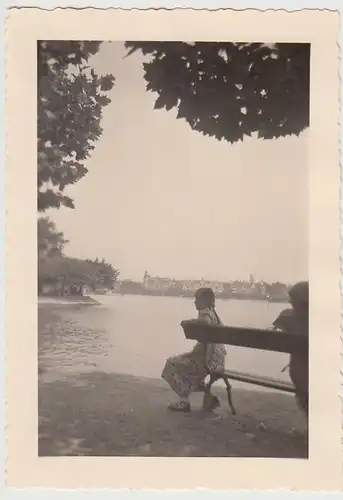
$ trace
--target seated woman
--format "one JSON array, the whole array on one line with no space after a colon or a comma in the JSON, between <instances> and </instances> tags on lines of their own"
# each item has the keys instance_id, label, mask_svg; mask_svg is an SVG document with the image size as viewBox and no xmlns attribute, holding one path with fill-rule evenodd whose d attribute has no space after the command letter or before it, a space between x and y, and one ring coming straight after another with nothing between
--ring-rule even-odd
<instances>
[{"instance_id":1,"label":"seated woman","mask_svg":"<svg viewBox=\"0 0 343 500\"><path fill-rule=\"evenodd\" d=\"M291 288L289 295L292 308L282 311L274 323L275 328L283 331L308 336L309 334L309 282L299 282ZM291 354L289 368L290 377L296 389L296 398L299 406L308 417L309 370L309 355L308 351Z\"/></svg>"},{"instance_id":2,"label":"seated woman","mask_svg":"<svg viewBox=\"0 0 343 500\"><path fill-rule=\"evenodd\" d=\"M170 386L179 397L179 401L175 403L170 404L168 408L173 411L189 412L191 408L189 399L190 393L204 389L204 381L209 371L224 369L226 352L224 345L211 343L205 344L197 342L192 351L169 358L166 362L162 375L162 377ZM198 311L198 319L193 321L203 322L211 325L220 325L221 322L215 310L215 296L211 288L200 288L195 295L195 306ZM212 409L219 406L219 401L214 395Z\"/></svg>"}]
</instances>

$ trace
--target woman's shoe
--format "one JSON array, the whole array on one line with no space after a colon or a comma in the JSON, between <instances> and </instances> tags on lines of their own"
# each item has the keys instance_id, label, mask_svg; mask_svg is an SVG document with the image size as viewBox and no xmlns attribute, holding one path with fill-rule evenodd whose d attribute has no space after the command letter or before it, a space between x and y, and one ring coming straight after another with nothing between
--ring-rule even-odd
<instances>
[{"instance_id":1,"label":"woman's shoe","mask_svg":"<svg viewBox=\"0 0 343 500\"><path fill-rule=\"evenodd\" d=\"M220 407L220 402L217 396L214 395L210 393L206 393L204 394L203 405L203 409L206 411L212 411L219 407Z\"/></svg>"},{"instance_id":2,"label":"woman's shoe","mask_svg":"<svg viewBox=\"0 0 343 500\"><path fill-rule=\"evenodd\" d=\"M191 408L190 403L182 402L184 401L180 401L176 403L171 403L168 407L168 408L170 411L179 412L190 412L191 410Z\"/></svg>"},{"instance_id":3,"label":"woman's shoe","mask_svg":"<svg viewBox=\"0 0 343 500\"><path fill-rule=\"evenodd\" d=\"M213 410L220 407L220 401L217 396L213 396L213 401L210 407L211 410Z\"/></svg>"}]
</instances>

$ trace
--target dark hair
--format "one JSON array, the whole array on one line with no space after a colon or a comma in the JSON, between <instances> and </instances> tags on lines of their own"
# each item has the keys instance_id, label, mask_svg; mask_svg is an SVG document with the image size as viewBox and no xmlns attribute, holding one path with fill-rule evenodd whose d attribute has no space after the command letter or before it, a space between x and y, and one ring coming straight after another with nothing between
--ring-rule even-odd
<instances>
[{"instance_id":1,"label":"dark hair","mask_svg":"<svg viewBox=\"0 0 343 500\"><path fill-rule=\"evenodd\" d=\"M196 291L196 295L200 296L206 300L207 300L210 306L214 306L215 302L215 295L212 289L211 288L207 288L203 287L205 288L200 288Z\"/></svg>"},{"instance_id":2,"label":"dark hair","mask_svg":"<svg viewBox=\"0 0 343 500\"><path fill-rule=\"evenodd\" d=\"M215 295L212 289L211 288L203 287L204 288L200 288L196 291L196 295L203 297L207 302L208 300L209 307L214 313L217 319L218 323L222 323L215 309Z\"/></svg>"},{"instance_id":3,"label":"dark hair","mask_svg":"<svg viewBox=\"0 0 343 500\"><path fill-rule=\"evenodd\" d=\"M304 281L296 283L291 289L290 288L289 295L290 299L292 303L301 304L305 305L309 303L309 282Z\"/></svg>"}]
</instances>

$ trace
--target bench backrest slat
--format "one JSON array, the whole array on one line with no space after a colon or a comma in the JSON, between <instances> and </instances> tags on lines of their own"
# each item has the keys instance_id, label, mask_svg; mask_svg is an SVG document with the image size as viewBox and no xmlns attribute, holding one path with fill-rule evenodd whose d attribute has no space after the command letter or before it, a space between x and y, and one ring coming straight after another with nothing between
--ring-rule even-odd
<instances>
[{"instance_id":1,"label":"bench backrest slat","mask_svg":"<svg viewBox=\"0 0 343 500\"><path fill-rule=\"evenodd\" d=\"M251 328L239 327L203 325L192 321L185 321L182 325L186 338L196 340L203 342L221 343L229 345L245 347L256 349L285 353L304 352L308 351L308 337L302 335L270 330Z\"/></svg>"}]
</instances>

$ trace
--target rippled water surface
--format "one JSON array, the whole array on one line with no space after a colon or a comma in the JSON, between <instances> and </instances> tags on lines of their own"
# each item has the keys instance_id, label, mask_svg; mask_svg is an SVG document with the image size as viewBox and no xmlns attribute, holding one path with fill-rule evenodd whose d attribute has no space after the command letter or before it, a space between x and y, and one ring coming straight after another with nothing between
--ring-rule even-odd
<instances>
[{"instance_id":1,"label":"rippled water surface","mask_svg":"<svg viewBox=\"0 0 343 500\"><path fill-rule=\"evenodd\" d=\"M197 316L192 299L183 298L109 295L97 297L103 304L99 306L40 306L38 311L39 319L39 363L45 374L54 377L71 373L80 373L90 371L116 372L155 378L160 376L166 357L189 350L195 342L185 339L179 321ZM217 301L217 311L226 325L268 327L283 308L284 304L243 301ZM230 368L287 379L287 374L281 374L281 370L289 360L287 355L234 347L228 347L227 363Z\"/></svg>"}]
</instances>

